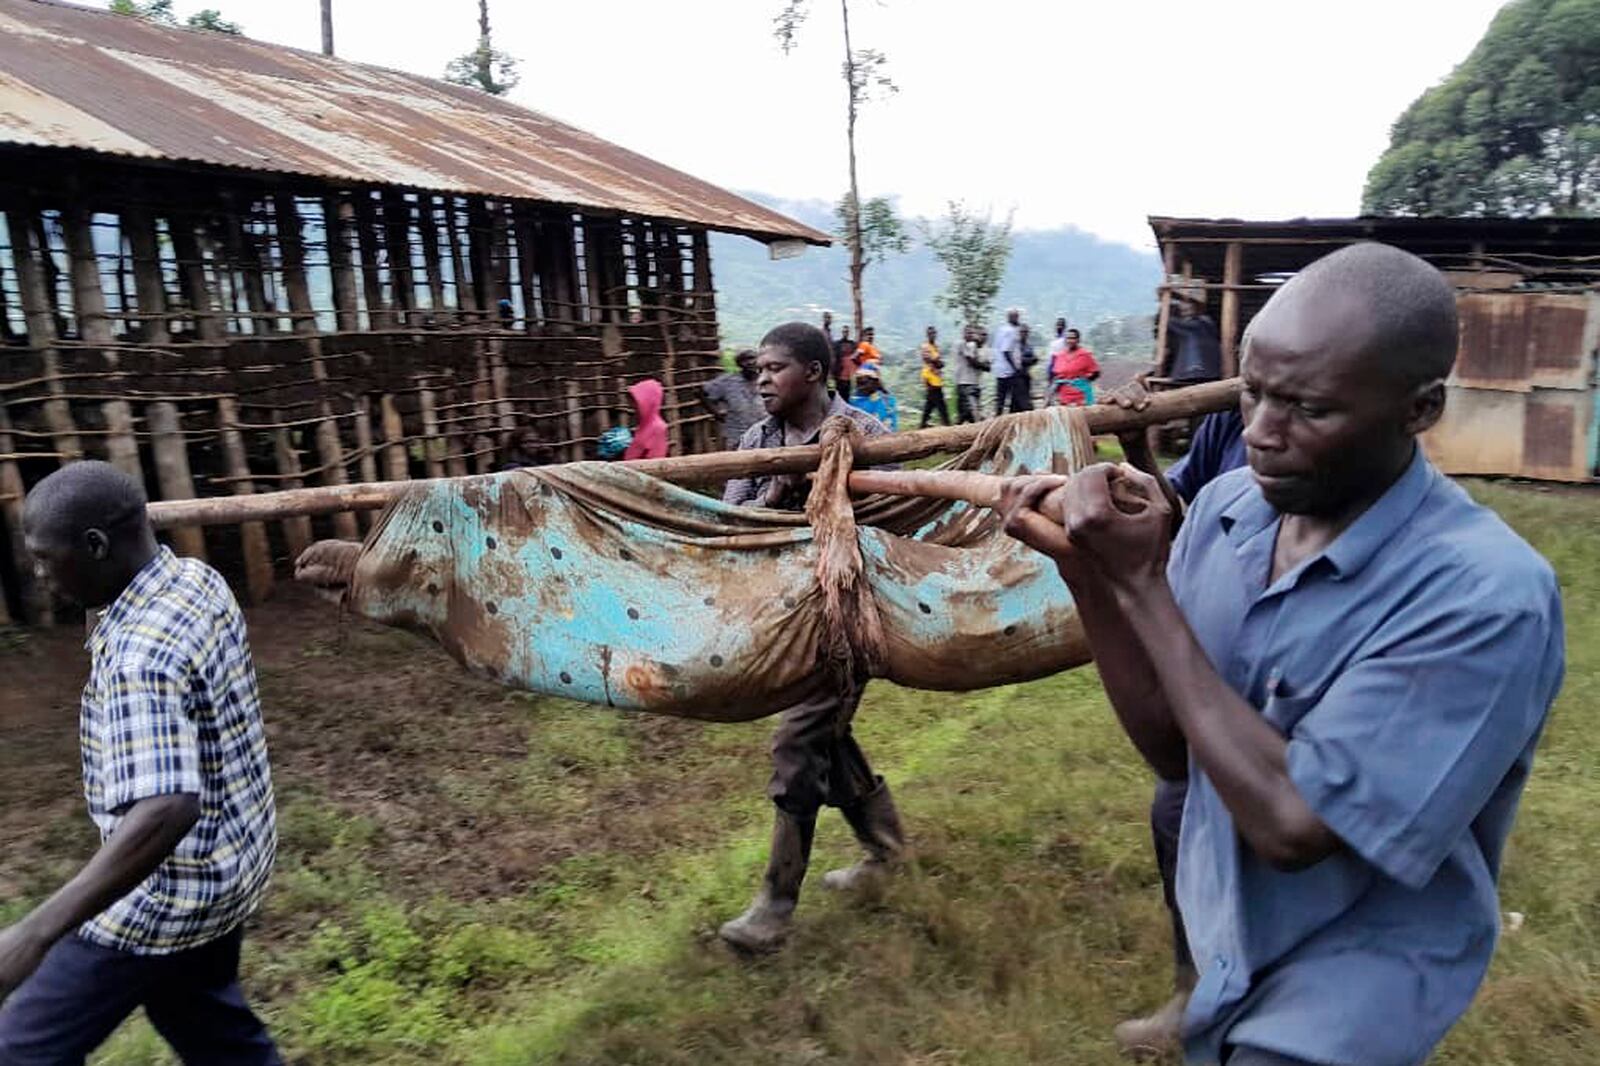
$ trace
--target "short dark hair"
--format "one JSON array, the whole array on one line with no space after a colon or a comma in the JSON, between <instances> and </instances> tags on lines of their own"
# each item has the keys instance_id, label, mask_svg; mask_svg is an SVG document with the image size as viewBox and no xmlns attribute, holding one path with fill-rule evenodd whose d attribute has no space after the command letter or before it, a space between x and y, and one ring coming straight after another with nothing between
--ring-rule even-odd
<instances>
[{"instance_id":1,"label":"short dark hair","mask_svg":"<svg viewBox=\"0 0 1600 1066\"><path fill-rule=\"evenodd\" d=\"M1380 359L1385 368L1413 386L1449 376L1460 344L1454 289L1440 271L1419 257L1395 247L1375 242L1362 242L1345 247L1310 264L1286 285L1327 287L1349 290L1369 308L1372 334L1368 353Z\"/></svg>"},{"instance_id":2,"label":"short dark hair","mask_svg":"<svg viewBox=\"0 0 1600 1066\"><path fill-rule=\"evenodd\" d=\"M111 464L95 460L86 460L68 464L40 481L26 497L24 521L37 532L74 541L92 527L107 531L128 525L135 520L146 521L147 495L135 480Z\"/></svg>"},{"instance_id":3,"label":"short dark hair","mask_svg":"<svg viewBox=\"0 0 1600 1066\"><path fill-rule=\"evenodd\" d=\"M1069 327L1064 331L1068 334L1078 335L1081 339L1081 331L1075 327Z\"/></svg>"},{"instance_id":4,"label":"short dark hair","mask_svg":"<svg viewBox=\"0 0 1600 1066\"><path fill-rule=\"evenodd\" d=\"M784 350L789 357L802 364L816 363L825 374L832 363L833 353L828 337L819 327L804 322L792 321L773 328L762 339L760 348L776 348Z\"/></svg>"}]
</instances>

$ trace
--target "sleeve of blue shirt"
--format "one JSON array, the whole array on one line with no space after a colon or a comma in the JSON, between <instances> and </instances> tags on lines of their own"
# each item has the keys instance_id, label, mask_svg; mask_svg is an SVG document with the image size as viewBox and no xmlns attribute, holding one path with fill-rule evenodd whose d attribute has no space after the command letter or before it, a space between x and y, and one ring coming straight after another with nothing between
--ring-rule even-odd
<instances>
[{"instance_id":1,"label":"sleeve of blue shirt","mask_svg":"<svg viewBox=\"0 0 1600 1066\"><path fill-rule=\"evenodd\" d=\"M1164 473L1167 480L1186 503L1192 503L1202 487L1230 468L1226 463L1228 446L1242 427L1236 422L1236 416L1230 412L1217 412L1205 417L1197 429L1187 452Z\"/></svg>"},{"instance_id":2,"label":"sleeve of blue shirt","mask_svg":"<svg viewBox=\"0 0 1600 1066\"><path fill-rule=\"evenodd\" d=\"M1425 886L1513 768L1539 730L1562 673L1560 607L1546 611L1456 600L1453 604L1407 610L1394 638L1346 670L1289 731L1288 772L1314 812L1352 849L1390 877L1416 890Z\"/></svg>"}]
</instances>

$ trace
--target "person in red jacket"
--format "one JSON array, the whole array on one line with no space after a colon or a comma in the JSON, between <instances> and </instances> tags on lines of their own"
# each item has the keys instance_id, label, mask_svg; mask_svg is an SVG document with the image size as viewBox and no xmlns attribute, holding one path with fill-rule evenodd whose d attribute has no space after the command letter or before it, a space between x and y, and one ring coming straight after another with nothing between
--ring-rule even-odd
<instances>
[{"instance_id":1,"label":"person in red jacket","mask_svg":"<svg viewBox=\"0 0 1600 1066\"><path fill-rule=\"evenodd\" d=\"M634 403L638 418L631 442L624 456L625 460L667 457L668 451L668 426L660 414L664 389L662 384L654 379L644 379L630 386L628 391Z\"/></svg>"},{"instance_id":2,"label":"person in red jacket","mask_svg":"<svg viewBox=\"0 0 1600 1066\"><path fill-rule=\"evenodd\" d=\"M1080 344L1080 332L1075 329L1067 329L1064 336L1066 345L1052 355L1050 374L1056 402L1063 406L1083 406L1094 403L1094 389L1091 383L1100 376L1100 368L1092 352Z\"/></svg>"}]
</instances>

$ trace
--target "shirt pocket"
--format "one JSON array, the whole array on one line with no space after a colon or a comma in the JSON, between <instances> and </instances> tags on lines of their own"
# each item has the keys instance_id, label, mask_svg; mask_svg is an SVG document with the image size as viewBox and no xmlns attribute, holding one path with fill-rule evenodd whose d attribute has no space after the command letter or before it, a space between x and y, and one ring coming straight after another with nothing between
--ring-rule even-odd
<instances>
[{"instance_id":1,"label":"shirt pocket","mask_svg":"<svg viewBox=\"0 0 1600 1066\"><path fill-rule=\"evenodd\" d=\"M1283 734L1286 738L1292 733L1295 727L1320 701L1321 693L1298 696L1270 695L1261 710L1262 716Z\"/></svg>"}]
</instances>

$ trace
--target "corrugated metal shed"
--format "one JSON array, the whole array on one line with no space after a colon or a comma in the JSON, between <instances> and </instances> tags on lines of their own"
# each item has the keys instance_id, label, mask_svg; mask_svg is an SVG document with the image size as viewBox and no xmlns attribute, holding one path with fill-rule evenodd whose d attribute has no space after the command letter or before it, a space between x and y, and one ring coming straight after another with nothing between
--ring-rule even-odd
<instances>
[{"instance_id":1,"label":"corrugated metal shed","mask_svg":"<svg viewBox=\"0 0 1600 1066\"><path fill-rule=\"evenodd\" d=\"M580 130L487 94L435 80L225 35L159 26L135 18L44 0L0 0L0 144L86 150L130 157L304 175L326 180L556 203L581 208L678 221L761 238L827 244L828 236L764 207Z\"/></svg>"}]
</instances>

